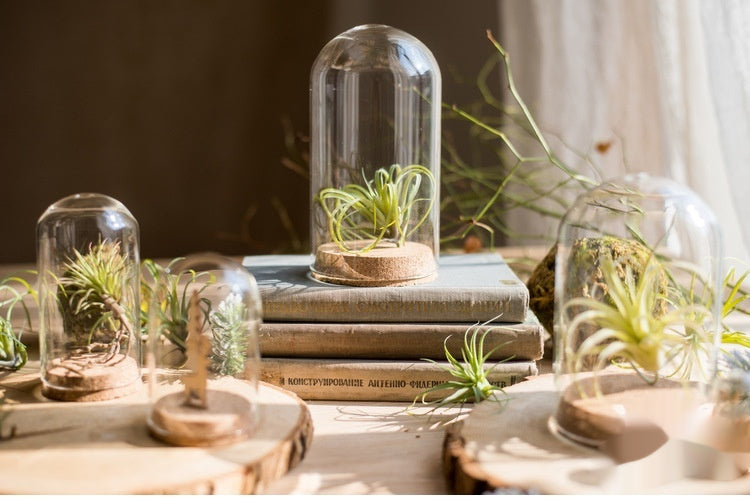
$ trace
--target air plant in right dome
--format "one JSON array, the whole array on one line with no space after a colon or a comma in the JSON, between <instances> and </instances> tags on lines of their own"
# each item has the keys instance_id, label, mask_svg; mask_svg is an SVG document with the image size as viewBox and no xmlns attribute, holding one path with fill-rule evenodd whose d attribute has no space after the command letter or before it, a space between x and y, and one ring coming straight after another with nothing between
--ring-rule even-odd
<instances>
[{"instance_id":1,"label":"air plant in right dome","mask_svg":"<svg viewBox=\"0 0 750 500\"><path fill-rule=\"evenodd\" d=\"M647 385L654 385L662 378L688 379L697 377L704 380L708 378L707 367L714 332L706 327L706 320L711 317L710 303L704 305L691 289L681 289L671 280L670 271L652 255L640 268L630 265L617 267L610 256L604 255L599 262L602 282L593 284L590 297L577 297L565 302L563 314L572 318L561 335L568 365L565 370L570 373L597 372L610 367L634 371Z\"/></svg>"},{"instance_id":2,"label":"air plant in right dome","mask_svg":"<svg viewBox=\"0 0 750 500\"><path fill-rule=\"evenodd\" d=\"M719 329L720 309L720 234L712 214L692 192L672 181L638 174L606 183L579 197L561 223L555 275L555 332L557 344L556 370L557 374L581 378L620 370L634 374L647 385L655 385L661 378L707 382L711 375L710 362L713 340ZM598 384L592 386L598 394Z\"/></svg>"}]
</instances>

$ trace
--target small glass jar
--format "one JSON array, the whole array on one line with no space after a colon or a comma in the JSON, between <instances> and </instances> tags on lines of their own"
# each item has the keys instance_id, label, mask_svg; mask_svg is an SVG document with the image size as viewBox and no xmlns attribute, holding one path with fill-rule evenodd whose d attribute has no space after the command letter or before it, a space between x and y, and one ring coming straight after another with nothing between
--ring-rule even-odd
<instances>
[{"instance_id":1,"label":"small glass jar","mask_svg":"<svg viewBox=\"0 0 750 500\"><path fill-rule=\"evenodd\" d=\"M52 204L42 215L37 224L38 285L40 306L40 329L41 373L44 395L53 399L75 401L112 399L132 393L140 387L139 260L139 229L136 220L122 203L103 194L84 193L66 197Z\"/></svg>"},{"instance_id":2,"label":"small glass jar","mask_svg":"<svg viewBox=\"0 0 750 500\"><path fill-rule=\"evenodd\" d=\"M206 253L175 260L165 269L150 261L146 261L144 275L152 278L144 282L144 290L148 303L146 366L150 398L150 410L147 422L150 433L155 437L173 445L190 446L210 446L227 444L245 439L252 433L256 425L259 364L258 330L261 319L261 301L254 277L238 263L217 254Z\"/></svg>"},{"instance_id":3,"label":"small glass jar","mask_svg":"<svg viewBox=\"0 0 750 500\"><path fill-rule=\"evenodd\" d=\"M561 397L553 423L561 433L581 443L597 446L624 433L630 423L646 419L677 435L684 431L690 414L705 394L702 390L713 375L712 349L717 339L721 307L721 275L722 244L719 226L712 212L696 194L676 182L643 174L631 174L602 184L579 197L572 205L560 224L555 265L555 374Z\"/></svg>"},{"instance_id":4,"label":"small glass jar","mask_svg":"<svg viewBox=\"0 0 750 500\"><path fill-rule=\"evenodd\" d=\"M401 285L433 279L437 271L439 217L441 74L434 57L424 44L405 32L383 25L364 25L350 29L331 40L320 52L311 70L311 248L315 259L311 269L314 277L328 282L359 286Z\"/></svg>"}]
</instances>

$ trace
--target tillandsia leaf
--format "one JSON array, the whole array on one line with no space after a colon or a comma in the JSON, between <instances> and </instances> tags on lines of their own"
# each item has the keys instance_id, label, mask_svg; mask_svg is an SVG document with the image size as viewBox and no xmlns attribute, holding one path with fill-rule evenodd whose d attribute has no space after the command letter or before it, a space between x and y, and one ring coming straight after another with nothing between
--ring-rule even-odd
<instances>
[{"instance_id":1,"label":"tillandsia leaf","mask_svg":"<svg viewBox=\"0 0 750 500\"><path fill-rule=\"evenodd\" d=\"M15 334L10 321L4 318L0 318L0 368L14 371L19 369L25 365L28 359L26 347Z\"/></svg>"},{"instance_id":2,"label":"tillandsia leaf","mask_svg":"<svg viewBox=\"0 0 750 500\"><path fill-rule=\"evenodd\" d=\"M354 253L364 253L374 248L386 238L402 247L410 235L426 221L432 209L435 197L435 179L430 170L421 165L410 165L406 167L393 165L389 168L381 168L376 171L372 179L363 178L363 185L349 184L340 189L332 187L321 189L316 198L328 220L328 229L332 240L343 251ZM371 241L362 248L353 248L348 242L354 240ZM416 221L412 220L417 204L421 207L422 216ZM428 196L419 198L418 194L425 181Z\"/></svg>"},{"instance_id":3,"label":"tillandsia leaf","mask_svg":"<svg viewBox=\"0 0 750 500\"><path fill-rule=\"evenodd\" d=\"M722 333L721 344L734 344L742 346L750 349L750 335L744 332L736 331L726 331Z\"/></svg>"},{"instance_id":4,"label":"tillandsia leaf","mask_svg":"<svg viewBox=\"0 0 750 500\"><path fill-rule=\"evenodd\" d=\"M694 368L700 368L700 353L710 348L710 335L706 332L701 318L707 317L710 312L706 307L683 297L679 303L673 298L665 297L659 291L660 265L656 259L649 261L638 280L634 279L634 270L625 269L624 278L620 278L610 258L603 258L599 264L607 287L607 294L603 299L579 298L571 299L564 307L565 314L571 311L577 311L568 325L566 338L577 339L576 332L585 331L587 325L596 328L577 346L568 346L575 353L569 351L574 361L571 367L576 372L592 369L596 371L608 365L629 366L648 383L654 384L661 375L662 369L671 366L675 367L666 376L688 377ZM674 307L674 311L655 314L659 300L669 303Z\"/></svg>"},{"instance_id":5,"label":"tillandsia leaf","mask_svg":"<svg viewBox=\"0 0 750 500\"><path fill-rule=\"evenodd\" d=\"M211 357L214 371L221 375L235 375L242 372L245 368L248 345L246 328L247 312L246 306L239 294L232 293L213 310L209 314L209 320L213 336Z\"/></svg>"},{"instance_id":6,"label":"tillandsia leaf","mask_svg":"<svg viewBox=\"0 0 750 500\"><path fill-rule=\"evenodd\" d=\"M156 319L160 325L160 333L180 351L184 353L186 348L189 300L188 292L195 288L200 295L216 278L208 272L197 272L192 269L186 269L174 274L171 270L185 257L179 257L169 262L166 268L150 259L145 259L141 281L141 288L148 300L141 306L141 328L143 336L147 335L149 313L148 309L155 301L151 299L155 293L159 294L159 309L155 311ZM204 317L208 316L211 305L207 299L201 298L200 302Z\"/></svg>"},{"instance_id":7,"label":"tillandsia leaf","mask_svg":"<svg viewBox=\"0 0 750 500\"><path fill-rule=\"evenodd\" d=\"M123 343L130 347L130 335L135 333L133 322L137 318L130 318L127 309L122 305L132 298L123 296L127 291L127 283L134 271L120 249L120 243L104 240L95 245L90 245L85 255L76 249L63 268L62 276L58 277L58 298L66 330L80 347L100 343L108 346L105 361L118 354Z\"/></svg>"},{"instance_id":8,"label":"tillandsia leaf","mask_svg":"<svg viewBox=\"0 0 750 500\"><path fill-rule=\"evenodd\" d=\"M0 280L0 296L7 297L0 301L0 340L0 369L16 371L25 365L28 359L27 349L22 340L22 336L25 326L31 327L31 316L27 305L24 301L25 297L30 296L33 300L37 301L37 294L33 287L24 279L18 276L9 276ZM16 335L12 320L13 311L19 304L23 310L24 316L24 323Z\"/></svg>"},{"instance_id":9,"label":"tillandsia leaf","mask_svg":"<svg viewBox=\"0 0 750 500\"><path fill-rule=\"evenodd\" d=\"M490 383L487 378L498 364L511 360L512 356L499 361L489 368L485 368L486 361L495 351L507 343L496 346L488 353L484 354L484 344L486 337L493 329L487 327L480 336L479 331L498 318L496 317L482 324L478 323L468 328L465 332L461 350L463 361L459 361L451 353L447 345L448 337L444 341L444 351L448 366L439 363L430 359L422 359L440 367L455 379L439 384L418 394L412 403L412 407L419 403L439 408L456 404L463 404L471 401L480 402L486 399L495 399L501 404L503 400L497 396L504 393L503 389ZM428 398L432 393L449 391L448 395L431 400Z\"/></svg>"}]
</instances>

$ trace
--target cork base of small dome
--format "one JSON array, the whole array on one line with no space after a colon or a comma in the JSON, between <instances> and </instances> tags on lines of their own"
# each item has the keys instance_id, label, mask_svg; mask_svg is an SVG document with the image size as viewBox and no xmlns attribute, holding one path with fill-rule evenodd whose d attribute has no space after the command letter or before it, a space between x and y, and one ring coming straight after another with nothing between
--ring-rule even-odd
<instances>
[{"instance_id":1,"label":"cork base of small dome","mask_svg":"<svg viewBox=\"0 0 750 500\"><path fill-rule=\"evenodd\" d=\"M250 401L239 395L221 390L208 390L207 395L207 408L198 408L184 404L185 398L183 392L173 393L162 397L155 404L148 422L149 432L155 437L169 444L180 446L217 446L229 444L247 439L250 433L252 408Z\"/></svg>"},{"instance_id":2,"label":"cork base of small dome","mask_svg":"<svg viewBox=\"0 0 750 500\"><path fill-rule=\"evenodd\" d=\"M140 372L137 362L131 357L120 354L105 362L101 362L102 353L92 354L75 355L69 359L58 358L51 361L43 378L42 394L47 398L64 401L101 401L119 398L134 393L141 387Z\"/></svg>"}]
</instances>

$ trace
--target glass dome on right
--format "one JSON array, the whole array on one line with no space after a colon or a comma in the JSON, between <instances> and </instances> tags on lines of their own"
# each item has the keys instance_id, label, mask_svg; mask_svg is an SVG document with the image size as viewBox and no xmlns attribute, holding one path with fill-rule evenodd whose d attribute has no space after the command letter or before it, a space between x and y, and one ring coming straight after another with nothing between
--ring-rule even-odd
<instances>
[{"instance_id":1,"label":"glass dome on right","mask_svg":"<svg viewBox=\"0 0 750 500\"><path fill-rule=\"evenodd\" d=\"M660 418L675 428L689 411L680 409L681 405L695 404L706 391L701 390L713 377L715 368L714 351L719 335L722 245L721 231L713 213L695 193L675 181L638 173L608 181L578 197L560 223L555 267L555 371L560 400L553 422L561 434L588 445L598 446L620 430L629 417L646 418L661 424Z\"/></svg>"}]
</instances>

